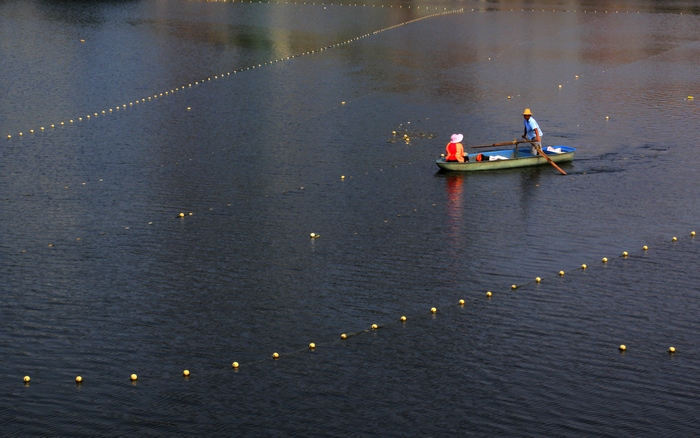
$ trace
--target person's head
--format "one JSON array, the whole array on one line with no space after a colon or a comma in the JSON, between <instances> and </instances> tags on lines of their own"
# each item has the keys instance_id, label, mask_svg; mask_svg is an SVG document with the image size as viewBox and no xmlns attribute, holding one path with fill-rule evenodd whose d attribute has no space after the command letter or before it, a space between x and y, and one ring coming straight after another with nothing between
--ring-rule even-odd
<instances>
[{"instance_id":1,"label":"person's head","mask_svg":"<svg viewBox=\"0 0 700 438\"><path fill-rule=\"evenodd\" d=\"M451 143L460 143L463 139L463 135L461 134L453 134L451 137Z\"/></svg>"},{"instance_id":2,"label":"person's head","mask_svg":"<svg viewBox=\"0 0 700 438\"><path fill-rule=\"evenodd\" d=\"M523 112L523 116L525 119L529 119L532 115L530 108L525 108L525 110Z\"/></svg>"}]
</instances>

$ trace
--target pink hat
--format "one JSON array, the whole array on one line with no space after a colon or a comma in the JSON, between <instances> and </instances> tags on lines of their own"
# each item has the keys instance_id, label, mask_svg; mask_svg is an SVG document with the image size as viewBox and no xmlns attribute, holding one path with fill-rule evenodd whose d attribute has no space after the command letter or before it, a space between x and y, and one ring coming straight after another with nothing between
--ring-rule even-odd
<instances>
[{"instance_id":1,"label":"pink hat","mask_svg":"<svg viewBox=\"0 0 700 438\"><path fill-rule=\"evenodd\" d=\"M461 134L453 134L451 137L451 143L460 143L463 139L463 135Z\"/></svg>"}]
</instances>

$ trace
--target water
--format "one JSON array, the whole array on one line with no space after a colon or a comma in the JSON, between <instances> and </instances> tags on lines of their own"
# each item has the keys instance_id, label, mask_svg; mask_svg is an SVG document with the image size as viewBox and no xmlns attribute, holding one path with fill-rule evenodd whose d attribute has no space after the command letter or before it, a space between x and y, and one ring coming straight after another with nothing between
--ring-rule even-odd
<instances>
[{"instance_id":1,"label":"water","mask_svg":"<svg viewBox=\"0 0 700 438\"><path fill-rule=\"evenodd\" d=\"M264 435L691 436L698 429L700 351L697 341L699 303L698 242L688 234L698 228L696 125L700 87L695 61L700 53L699 8L692 2L509 2L279 4L181 1L0 1L1 264L0 423L4 435ZM439 173L433 162L454 132L464 133L466 146L519 138L524 107L530 107L545 133L544 144L566 144L579 149L564 178L549 166L463 175Z\"/></svg>"}]
</instances>

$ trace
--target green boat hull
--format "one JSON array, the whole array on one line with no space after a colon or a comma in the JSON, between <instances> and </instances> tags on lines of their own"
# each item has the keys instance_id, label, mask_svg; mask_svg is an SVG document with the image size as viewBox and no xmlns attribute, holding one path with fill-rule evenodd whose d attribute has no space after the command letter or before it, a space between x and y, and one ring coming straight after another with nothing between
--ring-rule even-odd
<instances>
[{"instance_id":1,"label":"green boat hull","mask_svg":"<svg viewBox=\"0 0 700 438\"><path fill-rule=\"evenodd\" d=\"M530 148L519 148L515 159L514 156L514 149L500 150L495 150L482 153L483 161L477 161L477 154L468 154L469 161L464 163L456 162L447 162L444 158L439 158L435 162L440 169L450 171L471 171L494 170L536 166L550 164L544 157L532 154ZM551 160L556 163L570 162L574 159L575 148L566 146L553 146L556 148L561 148L561 153L544 151ZM489 156L497 156L509 158L504 160L489 161Z\"/></svg>"}]
</instances>

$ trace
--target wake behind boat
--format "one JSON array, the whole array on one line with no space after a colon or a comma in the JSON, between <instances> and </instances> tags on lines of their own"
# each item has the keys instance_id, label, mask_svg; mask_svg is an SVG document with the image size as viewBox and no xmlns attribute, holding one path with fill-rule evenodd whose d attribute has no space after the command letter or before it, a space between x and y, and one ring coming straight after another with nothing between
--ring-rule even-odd
<instances>
[{"instance_id":1,"label":"wake behind boat","mask_svg":"<svg viewBox=\"0 0 700 438\"><path fill-rule=\"evenodd\" d=\"M450 161L446 161L444 157L439 158L435 162L440 169L450 171L467 171L490 170L535 166L549 163L549 160L538 154L533 154L530 147L522 147L518 148L516 144L516 148L491 150L486 152L465 154L466 162ZM547 147L542 150L553 163L572 162L576 148L561 145Z\"/></svg>"}]
</instances>

